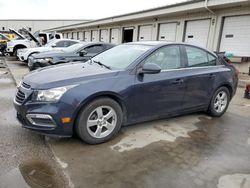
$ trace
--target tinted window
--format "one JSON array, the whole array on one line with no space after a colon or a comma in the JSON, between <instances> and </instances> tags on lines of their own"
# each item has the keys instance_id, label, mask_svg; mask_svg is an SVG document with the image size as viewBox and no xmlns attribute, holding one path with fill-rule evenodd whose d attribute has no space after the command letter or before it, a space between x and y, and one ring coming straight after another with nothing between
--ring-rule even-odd
<instances>
[{"instance_id":1,"label":"tinted window","mask_svg":"<svg viewBox=\"0 0 250 188\"><path fill-rule=\"evenodd\" d=\"M160 66L162 70L175 69L176 69L181 67L180 52L179 46L166 46L168 47L163 47L159 49L156 51L146 59L145 63L154 63Z\"/></svg>"},{"instance_id":2,"label":"tinted window","mask_svg":"<svg viewBox=\"0 0 250 188\"><path fill-rule=\"evenodd\" d=\"M100 53L104 51L104 49L103 45L95 45L87 47L84 49L87 53L95 53L93 54L98 53L96 54Z\"/></svg>"},{"instance_id":3,"label":"tinted window","mask_svg":"<svg viewBox=\"0 0 250 188\"><path fill-rule=\"evenodd\" d=\"M69 41L60 41L56 43L56 46L59 47L67 47L72 45L76 43L77 42Z\"/></svg>"},{"instance_id":4,"label":"tinted window","mask_svg":"<svg viewBox=\"0 0 250 188\"><path fill-rule=\"evenodd\" d=\"M216 58L207 52L201 49L194 47L186 46L186 50L188 63L188 67L194 67L211 66L216 65Z\"/></svg>"}]
</instances>

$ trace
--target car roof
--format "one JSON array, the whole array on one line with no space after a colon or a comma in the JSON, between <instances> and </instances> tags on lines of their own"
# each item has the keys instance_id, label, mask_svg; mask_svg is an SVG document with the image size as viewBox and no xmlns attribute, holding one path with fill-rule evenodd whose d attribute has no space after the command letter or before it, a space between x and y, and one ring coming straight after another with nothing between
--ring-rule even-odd
<instances>
[{"instance_id":1,"label":"car roof","mask_svg":"<svg viewBox=\"0 0 250 188\"><path fill-rule=\"evenodd\" d=\"M167 41L140 41L136 42L124 43L126 46L126 44L139 45L146 45L150 46L155 47L163 46L172 44L179 45L186 45L191 46L202 49L208 52L209 52L214 55L217 56L216 53L213 52L201 46L194 44L185 42L181 42Z\"/></svg>"},{"instance_id":2,"label":"car roof","mask_svg":"<svg viewBox=\"0 0 250 188\"><path fill-rule=\"evenodd\" d=\"M166 41L139 41L137 42L133 42L125 43L126 44L144 45L148 45L153 46L163 45L172 44L176 42Z\"/></svg>"}]
</instances>

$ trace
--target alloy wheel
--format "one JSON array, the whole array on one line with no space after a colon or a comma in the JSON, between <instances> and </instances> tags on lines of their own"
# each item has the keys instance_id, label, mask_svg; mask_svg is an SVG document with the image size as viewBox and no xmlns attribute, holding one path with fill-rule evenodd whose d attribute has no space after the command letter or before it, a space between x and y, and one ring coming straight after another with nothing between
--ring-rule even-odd
<instances>
[{"instance_id":1,"label":"alloy wheel","mask_svg":"<svg viewBox=\"0 0 250 188\"><path fill-rule=\"evenodd\" d=\"M227 107L228 99L227 93L224 91L220 91L216 96L214 102L214 110L218 113L222 113L225 109Z\"/></svg>"},{"instance_id":2,"label":"alloy wheel","mask_svg":"<svg viewBox=\"0 0 250 188\"><path fill-rule=\"evenodd\" d=\"M87 120L87 128L88 132L92 137L97 138L103 138L107 136L112 133L113 129L114 130L117 123L117 115L115 111L112 107L108 106L100 106L96 108L90 113L90 114Z\"/></svg>"}]
</instances>

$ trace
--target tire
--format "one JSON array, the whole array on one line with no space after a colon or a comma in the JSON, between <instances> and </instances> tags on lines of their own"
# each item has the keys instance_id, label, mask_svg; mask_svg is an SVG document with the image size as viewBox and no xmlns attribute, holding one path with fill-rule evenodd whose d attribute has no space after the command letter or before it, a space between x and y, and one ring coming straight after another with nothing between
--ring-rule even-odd
<instances>
[{"instance_id":1,"label":"tire","mask_svg":"<svg viewBox=\"0 0 250 188\"><path fill-rule=\"evenodd\" d=\"M119 131L121 127L122 124L123 114L122 110L119 104L115 101L109 98L100 98L91 102L84 107L78 116L75 129L78 136L85 142L89 144L98 144L103 143L109 140L115 136Z\"/></svg>"},{"instance_id":2,"label":"tire","mask_svg":"<svg viewBox=\"0 0 250 188\"><path fill-rule=\"evenodd\" d=\"M13 54L14 58L15 56L18 61L17 53L17 50L27 48L23 46L18 46L20 47L14 48Z\"/></svg>"},{"instance_id":3,"label":"tire","mask_svg":"<svg viewBox=\"0 0 250 188\"><path fill-rule=\"evenodd\" d=\"M219 87L221 88L217 89L212 98L210 103L208 111L209 115L216 117L219 117L223 115L226 111L229 105L230 101L230 94L229 90L225 87Z\"/></svg>"}]
</instances>

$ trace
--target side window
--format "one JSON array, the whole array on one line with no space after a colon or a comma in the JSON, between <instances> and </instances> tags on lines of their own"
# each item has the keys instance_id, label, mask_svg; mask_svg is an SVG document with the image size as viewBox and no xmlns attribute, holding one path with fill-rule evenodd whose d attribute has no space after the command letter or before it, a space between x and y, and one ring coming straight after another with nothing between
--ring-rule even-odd
<instances>
[{"instance_id":1,"label":"side window","mask_svg":"<svg viewBox=\"0 0 250 188\"><path fill-rule=\"evenodd\" d=\"M188 67L196 67L211 66L216 65L216 58L207 52L201 49L195 47L187 46L186 45L186 50L188 63Z\"/></svg>"},{"instance_id":2,"label":"side window","mask_svg":"<svg viewBox=\"0 0 250 188\"><path fill-rule=\"evenodd\" d=\"M208 53L208 60L209 66L212 66L218 64L217 59L212 55Z\"/></svg>"},{"instance_id":3,"label":"side window","mask_svg":"<svg viewBox=\"0 0 250 188\"><path fill-rule=\"evenodd\" d=\"M96 54L103 52L104 50L103 45L95 45L87 47L84 49L88 54L91 53L95 53L93 54L98 53Z\"/></svg>"},{"instance_id":4,"label":"side window","mask_svg":"<svg viewBox=\"0 0 250 188\"><path fill-rule=\"evenodd\" d=\"M56 43L56 47L67 47L67 41L60 41Z\"/></svg>"},{"instance_id":5,"label":"side window","mask_svg":"<svg viewBox=\"0 0 250 188\"><path fill-rule=\"evenodd\" d=\"M68 46L66 47L73 45L77 43L76 41L68 41Z\"/></svg>"},{"instance_id":6,"label":"side window","mask_svg":"<svg viewBox=\"0 0 250 188\"><path fill-rule=\"evenodd\" d=\"M60 39L62 37L58 34L56 34L55 37L56 39Z\"/></svg>"},{"instance_id":7,"label":"side window","mask_svg":"<svg viewBox=\"0 0 250 188\"><path fill-rule=\"evenodd\" d=\"M168 47L163 47L159 49L149 56L145 61L145 63L154 63L160 66L162 70L176 69L181 67L180 49L179 46L166 46Z\"/></svg>"}]
</instances>

